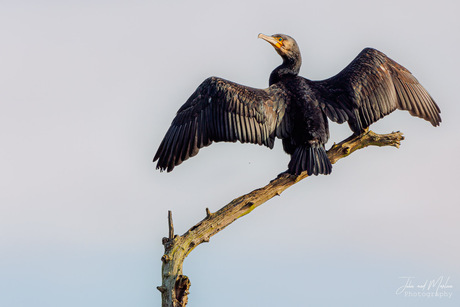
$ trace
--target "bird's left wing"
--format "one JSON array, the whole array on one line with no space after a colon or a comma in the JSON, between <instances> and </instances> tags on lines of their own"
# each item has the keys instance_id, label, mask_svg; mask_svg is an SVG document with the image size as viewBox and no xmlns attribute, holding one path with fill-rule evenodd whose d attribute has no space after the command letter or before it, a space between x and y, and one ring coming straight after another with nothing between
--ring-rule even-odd
<instances>
[{"instance_id":1,"label":"bird's left wing","mask_svg":"<svg viewBox=\"0 0 460 307\"><path fill-rule=\"evenodd\" d=\"M310 88L314 91L316 99L329 118L334 121L340 123L347 121L354 132L359 133L374 122L397 109L409 111L411 115L419 117L431 122L434 127L441 123L440 110L432 98L413 75L408 70L391 59L381 52L371 48L366 48L346 67L337 75L329 79L321 81L309 81Z\"/></svg>"},{"instance_id":2,"label":"bird's left wing","mask_svg":"<svg viewBox=\"0 0 460 307\"><path fill-rule=\"evenodd\" d=\"M200 148L207 146L214 142L220 141L250 143L262 145L272 148L274 143L274 136L286 134L287 127L286 120L283 119L287 102L286 94L275 86L264 89L257 89L244 86L216 77L210 77L203 82L179 110L158 149L153 161L158 160L157 169L170 171L187 159L197 154Z\"/></svg>"}]
</instances>

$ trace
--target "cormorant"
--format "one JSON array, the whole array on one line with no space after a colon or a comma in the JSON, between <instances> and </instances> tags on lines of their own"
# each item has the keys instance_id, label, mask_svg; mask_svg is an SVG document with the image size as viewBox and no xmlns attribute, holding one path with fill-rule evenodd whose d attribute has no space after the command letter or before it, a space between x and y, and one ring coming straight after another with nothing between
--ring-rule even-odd
<instances>
[{"instance_id":1,"label":"cormorant","mask_svg":"<svg viewBox=\"0 0 460 307\"><path fill-rule=\"evenodd\" d=\"M199 149L219 141L253 143L273 148L275 137L282 139L284 151L292 156L287 169L290 174L297 175L305 171L310 175L327 174L331 173L332 166L326 154L325 145L329 137L328 122L327 118L340 124L347 121L354 134L361 134L373 123L396 109L407 110L410 114L427 120L434 126L438 126L441 121L439 108L428 93L408 70L377 50L366 47L351 63L335 76L322 81L311 81L298 75L301 64L301 55L296 41L288 35L278 34L270 36L259 34L259 37L270 43L283 60L282 64L273 70L269 79L269 87L265 89L257 89L241 85L216 77L210 77L201 84L179 110L157 151L153 161L158 160L157 169L171 171L176 166L198 153Z\"/></svg>"}]
</instances>

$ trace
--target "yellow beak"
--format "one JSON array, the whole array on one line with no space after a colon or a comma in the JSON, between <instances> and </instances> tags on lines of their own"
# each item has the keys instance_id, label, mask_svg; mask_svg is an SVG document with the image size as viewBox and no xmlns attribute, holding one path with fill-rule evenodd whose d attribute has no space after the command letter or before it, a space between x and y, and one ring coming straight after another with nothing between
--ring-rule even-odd
<instances>
[{"instance_id":1,"label":"yellow beak","mask_svg":"<svg viewBox=\"0 0 460 307\"><path fill-rule=\"evenodd\" d=\"M263 35L265 34L260 33L258 36L258 38L261 38L268 42L273 46L276 48L280 48L282 45L278 40L271 36Z\"/></svg>"}]
</instances>

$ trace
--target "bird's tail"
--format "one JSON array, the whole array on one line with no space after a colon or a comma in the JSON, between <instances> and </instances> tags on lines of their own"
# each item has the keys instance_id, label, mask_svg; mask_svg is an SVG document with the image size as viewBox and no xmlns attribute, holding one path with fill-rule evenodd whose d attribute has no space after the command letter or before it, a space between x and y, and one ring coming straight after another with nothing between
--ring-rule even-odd
<instances>
[{"instance_id":1,"label":"bird's tail","mask_svg":"<svg viewBox=\"0 0 460 307\"><path fill-rule=\"evenodd\" d=\"M307 146L297 147L291 157L288 167L288 173L295 175L300 175L303 171L307 170L309 176L314 175L322 174L326 175L331 173L332 169L332 165L329 159L325 150L324 145L318 144L311 144L311 147Z\"/></svg>"}]
</instances>

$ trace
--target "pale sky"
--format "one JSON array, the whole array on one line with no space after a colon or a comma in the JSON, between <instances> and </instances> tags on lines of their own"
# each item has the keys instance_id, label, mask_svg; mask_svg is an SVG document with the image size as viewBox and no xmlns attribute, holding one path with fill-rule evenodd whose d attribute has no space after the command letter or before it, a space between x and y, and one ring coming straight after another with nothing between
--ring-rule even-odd
<instances>
[{"instance_id":1,"label":"pale sky","mask_svg":"<svg viewBox=\"0 0 460 307\"><path fill-rule=\"evenodd\" d=\"M214 212L235 198L264 185L287 168L288 159L278 139L274 149L245 144L213 144L169 173L159 173L151 160L177 110L204 79L213 75L254 87L267 88L269 73L282 61L270 45L256 37L260 34L286 33L297 40L304 60L300 75L315 80L328 78L342 70L364 47L375 47L410 70L435 99L442 111L443 123L437 128L404 112L395 112L370 127L378 134L401 130L406 138L400 148L367 148L335 164L331 175L308 178L239 220L194 250L184 263L184 273L192 280L188 306L460 306L460 202L458 198L460 183L459 105L456 91L459 86L460 22L458 1L356 1L104 1L0 1L0 306L160 306L161 299L156 287L161 284L162 237L167 235L167 211L172 209L176 233L181 234L205 217L205 207ZM442 277L451 285L451 298L406 297L395 292L409 275L415 285ZM331 123L331 137L327 148L352 134L348 126Z\"/></svg>"}]
</instances>

